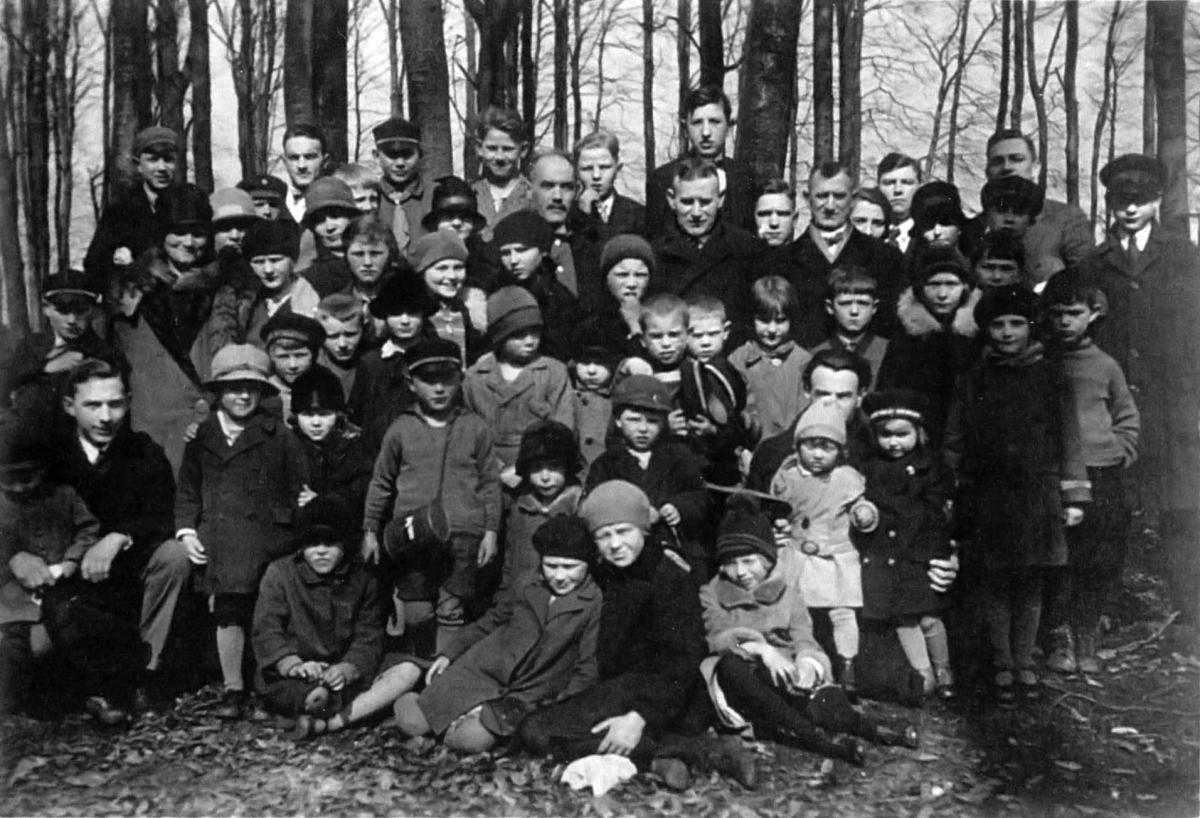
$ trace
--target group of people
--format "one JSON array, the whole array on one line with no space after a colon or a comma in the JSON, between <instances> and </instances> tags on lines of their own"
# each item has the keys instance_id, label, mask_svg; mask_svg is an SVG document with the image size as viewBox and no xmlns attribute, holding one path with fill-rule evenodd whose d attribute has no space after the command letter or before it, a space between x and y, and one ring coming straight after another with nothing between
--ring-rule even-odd
<instances>
[{"instance_id":1,"label":"group of people","mask_svg":"<svg viewBox=\"0 0 1200 818\"><path fill-rule=\"evenodd\" d=\"M912 725L873 720L856 707L858 696L951 702L983 685L996 707L1038 698L1039 644L1049 671L1099 673L1102 627L1113 615L1134 508L1159 532L1182 616L1195 621L1200 556L1200 266L1195 248L1155 220L1167 174L1153 157L1121 155L1100 173L1113 223L1099 246L1079 209L1044 197L1030 139L1008 130L989 139L981 214L969 218L954 184L923 180L919 162L898 152L885 155L868 187L835 161L816 165L798 194L785 180L762 180L724 151L733 111L721 89L700 86L680 113L688 151L647 175L644 206L613 189L622 166L617 138L597 131L566 151L530 151L526 125L514 111L488 108L474 125L480 180L425 177L420 124L393 117L373 129L377 170L353 163L331 169L320 129L296 122L283 135L284 178L261 174L210 193L176 179L177 133L150 126L133 143L136 184L105 207L82 268L47 278L41 301L49 330L22 341L3 371L0 466L0 710L22 711L47 668L66 668L84 707L107 725L163 703L163 654L174 629L210 628L223 690L212 714L234 720L268 709L293 720L298 740L392 713L396 729L469 753L508 745L563 760L615 752L682 788L694 769L715 769L754 787L745 731L862 766L865 741L917 746ZM797 229L798 196L806 200L811 223Z\"/></svg>"}]
</instances>

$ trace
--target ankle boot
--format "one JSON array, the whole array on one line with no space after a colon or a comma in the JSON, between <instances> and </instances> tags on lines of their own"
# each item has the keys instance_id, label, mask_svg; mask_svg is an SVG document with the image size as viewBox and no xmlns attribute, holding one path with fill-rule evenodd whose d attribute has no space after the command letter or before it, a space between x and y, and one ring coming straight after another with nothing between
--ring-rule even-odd
<instances>
[{"instance_id":1,"label":"ankle boot","mask_svg":"<svg viewBox=\"0 0 1200 818\"><path fill-rule=\"evenodd\" d=\"M756 759L752 751L745 747L737 735L721 735L711 741L706 753L704 767L736 781L747 790L754 790L757 786L757 776Z\"/></svg>"},{"instance_id":2,"label":"ankle boot","mask_svg":"<svg viewBox=\"0 0 1200 818\"><path fill-rule=\"evenodd\" d=\"M1058 673L1069 674L1077 672L1077 665L1074 639L1071 629L1065 625L1054 629L1050 635L1051 651L1046 661L1046 667Z\"/></svg>"},{"instance_id":3,"label":"ankle boot","mask_svg":"<svg viewBox=\"0 0 1200 818\"><path fill-rule=\"evenodd\" d=\"M953 674L949 666L940 666L935 668L936 690L936 695L942 700L948 702L958 699L958 692L954 680Z\"/></svg>"},{"instance_id":4,"label":"ankle boot","mask_svg":"<svg viewBox=\"0 0 1200 818\"><path fill-rule=\"evenodd\" d=\"M856 767L865 767L865 746L862 741L850 736L845 736L834 741L834 745L837 749L836 753L831 756L843 760Z\"/></svg>"},{"instance_id":5,"label":"ankle boot","mask_svg":"<svg viewBox=\"0 0 1200 818\"><path fill-rule=\"evenodd\" d=\"M919 747L919 735L916 727L910 724L890 724L880 723L875 726L873 739L878 743L889 746L900 746L915 749Z\"/></svg>"},{"instance_id":6,"label":"ankle boot","mask_svg":"<svg viewBox=\"0 0 1200 818\"><path fill-rule=\"evenodd\" d=\"M856 683L854 658L850 658L838 656L838 676L840 685L850 702L853 703L858 703L857 687Z\"/></svg>"},{"instance_id":7,"label":"ankle boot","mask_svg":"<svg viewBox=\"0 0 1200 818\"><path fill-rule=\"evenodd\" d=\"M1076 655L1078 671L1085 674L1097 674L1101 672L1102 666L1096 654L1097 639L1094 630L1077 630L1076 647Z\"/></svg>"}]
</instances>

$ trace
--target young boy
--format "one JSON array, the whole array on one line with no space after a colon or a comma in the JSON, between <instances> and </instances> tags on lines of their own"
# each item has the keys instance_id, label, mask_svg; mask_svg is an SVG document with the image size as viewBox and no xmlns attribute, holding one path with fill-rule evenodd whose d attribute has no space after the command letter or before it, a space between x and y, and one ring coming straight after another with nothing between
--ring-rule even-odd
<instances>
[{"instance_id":1,"label":"young boy","mask_svg":"<svg viewBox=\"0 0 1200 818\"><path fill-rule=\"evenodd\" d=\"M348 399L352 391L358 370L358 365L365 351L364 336L364 316L361 302L352 295L345 293L336 293L322 299L319 303L316 317L324 332L324 341L318 356L317 364L331 371L339 380L344 396Z\"/></svg>"},{"instance_id":2,"label":"young boy","mask_svg":"<svg viewBox=\"0 0 1200 818\"><path fill-rule=\"evenodd\" d=\"M481 233L483 240L491 240L492 228L505 216L528 209L532 198L532 190L529 180L521 174L521 166L528 151L528 144L525 124L516 111L492 106L482 112L474 129L477 152L480 158L482 175L472 186L477 196L479 210L488 223Z\"/></svg>"},{"instance_id":3,"label":"young boy","mask_svg":"<svg viewBox=\"0 0 1200 818\"><path fill-rule=\"evenodd\" d=\"M752 287L754 317L753 338L730 353L729 361L741 374L747 385L747 425L759 440L773 437L788 428L803 407L802 375L811 356L793 338L791 325L798 308L796 291L785 278L773 275L759 278Z\"/></svg>"},{"instance_id":4,"label":"young boy","mask_svg":"<svg viewBox=\"0 0 1200 818\"><path fill-rule=\"evenodd\" d=\"M611 429L611 391L619 357L606 345L612 340L605 337L597 324L589 321L581 325L575 337L575 350L572 357L572 384L574 391L575 427L585 470L605 450L607 437Z\"/></svg>"},{"instance_id":5,"label":"young boy","mask_svg":"<svg viewBox=\"0 0 1200 818\"><path fill-rule=\"evenodd\" d=\"M1011 231L1020 240L1036 220L1044 205L1044 192L1037 184L1021 176L1012 175L999 177L988 181L981 190L981 202L985 234L1003 230Z\"/></svg>"},{"instance_id":6,"label":"young boy","mask_svg":"<svg viewBox=\"0 0 1200 818\"><path fill-rule=\"evenodd\" d=\"M687 304L680 297L669 294L658 294L643 301L639 322L642 330L641 339L644 355L624 359L618 367L617 380L632 374L650 374L668 385L677 393L681 379L680 366L687 352L688 320Z\"/></svg>"},{"instance_id":7,"label":"young boy","mask_svg":"<svg viewBox=\"0 0 1200 818\"><path fill-rule=\"evenodd\" d=\"M771 179L764 184L756 200L754 214L756 226L756 235L770 247L786 247L794 241L796 216L796 200L795 191L789 183L782 179Z\"/></svg>"},{"instance_id":8,"label":"young boy","mask_svg":"<svg viewBox=\"0 0 1200 818\"><path fill-rule=\"evenodd\" d=\"M381 198L380 177L369 168L360 164L350 163L341 166L332 173L332 177L345 183L350 189L359 213L363 215L374 216L379 212Z\"/></svg>"},{"instance_id":9,"label":"young boy","mask_svg":"<svg viewBox=\"0 0 1200 818\"><path fill-rule=\"evenodd\" d=\"M371 317L370 304L378 295L383 282L404 269L404 262L397 247L391 230L372 216L361 216L351 222L344 235L346 250L346 260L352 280L342 294L353 298L359 306L362 320L363 342L367 348L374 348L381 344L386 336L382 320Z\"/></svg>"},{"instance_id":10,"label":"young boy","mask_svg":"<svg viewBox=\"0 0 1200 818\"><path fill-rule=\"evenodd\" d=\"M380 659L382 642L376 580L353 552L355 520L337 500L316 498L302 512L299 535L290 543L295 553L275 560L264 573L254 613L253 643L260 670L255 684L269 709L297 719L292 737L298 739L337 730L387 707L403 690L389 688L381 679L370 685Z\"/></svg>"},{"instance_id":11,"label":"young boy","mask_svg":"<svg viewBox=\"0 0 1200 818\"><path fill-rule=\"evenodd\" d=\"M521 436L530 423L551 418L573 429L574 418L572 394L565 364L541 354L542 315L532 294L518 286L505 286L488 297L488 334L493 350L480 358L468 371L463 388L464 405L484 419L495 436L495 453L501 464L501 478L507 487L514 489L521 483L515 467Z\"/></svg>"},{"instance_id":12,"label":"young boy","mask_svg":"<svg viewBox=\"0 0 1200 818\"><path fill-rule=\"evenodd\" d=\"M584 223L594 229L600 244L617 234L645 234L645 210L643 206L615 191L614 181L622 167L619 142L615 134L600 130L587 134L575 144L572 154L580 192L574 205L585 218Z\"/></svg>"},{"instance_id":13,"label":"young boy","mask_svg":"<svg viewBox=\"0 0 1200 818\"><path fill-rule=\"evenodd\" d=\"M832 329L829 337L810 351L814 354L821 349L839 349L856 354L869 362L872 377L865 391L873 391L888 350L888 340L871 332L871 323L878 310L878 282L862 268L848 266L835 268L828 280L825 308L832 321Z\"/></svg>"},{"instance_id":14,"label":"young boy","mask_svg":"<svg viewBox=\"0 0 1200 818\"><path fill-rule=\"evenodd\" d=\"M731 485L739 480L739 450L745 451L750 444L743 415L746 399L746 385L740 374L724 357L724 348L729 336L730 326L723 303L714 297L699 295L688 300L688 356L681 365L680 404L687 423L687 431L692 448L705 460L704 476L710 481L722 485Z\"/></svg>"},{"instance_id":15,"label":"young boy","mask_svg":"<svg viewBox=\"0 0 1200 818\"><path fill-rule=\"evenodd\" d=\"M352 281L346 260L344 235L352 220L362 215L350 187L340 179L331 176L317 179L309 187L305 194L306 208L303 225L314 240L314 256L302 273L321 297L346 288ZM307 259L306 242L302 239L300 259Z\"/></svg>"},{"instance_id":16,"label":"young boy","mask_svg":"<svg viewBox=\"0 0 1200 818\"><path fill-rule=\"evenodd\" d=\"M424 338L432 334L425 321L432 304L425 285L409 276L395 276L384 282L377 297L369 304L372 317L385 322L386 338L381 347L363 355L348 401L349 418L363 430L364 436L373 449L377 449L392 421L412 404L412 396L403 373L407 352Z\"/></svg>"},{"instance_id":17,"label":"young boy","mask_svg":"<svg viewBox=\"0 0 1200 818\"><path fill-rule=\"evenodd\" d=\"M279 416L286 422L292 421L291 388L297 378L314 367L318 353L322 348L325 338L324 330L317 320L301 315L280 311L263 326L260 335L270 361L270 380L277 394L268 400L268 409L278 409Z\"/></svg>"},{"instance_id":18,"label":"young boy","mask_svg":"<svg viewBox=\"0 0 1200 818\"><path fill-rule=\"evenodd\" d=\"M261 408L263 396L276 390L269 377L270 362L265 352L249 345L227 345L214 356L207 388L217 395L213 413L199 427L194 438L187 443L179 475L175 509L177 535L200 574L216 627L216 639L225 692L215 714L220 718L241 719L248 701L243 672L247 630L251 625L254 603L263 570L272 559L286 552L298 498L308 479L301 445L280 418Z\"/></svg>"},{"instance_id":19,"label":"young boy","mask_svg":"<svg viewBox=\"0 0 1200 818\"><path fill-rule=\"evenodd\" d=\"M321 297L306 278L297 276L295 272L299 238L294 224L289 222L260 220L249 229L243 243L243 253L260 285L251 301L238 307L239 322L246 344L259 342L261 330L268 320L280 310L309 316L314 315Z\"/></svg>"},{"instance_id":20,"label":"young boy","mask_svg":"<svg viewBox=\"0 0 1200 818\"><path fill-rule=\"evenodd\" d=\"M1012 231L1005 229L987 233L979 239L972 253L972 264L975 276L981 288L996 288L1025 284L1025 252L1022 238Z\"/></svg>"},{"instance_id":21,"label":"young boy","mask_svg":"<svg viewBox=\"0 0 1200 818\"><path fill-rule=\"evenodd\" d=\"M660 542L678 552L688 563L697 582L706 581L710 570L708 555L701 544L708 515L708 498L702 473L703 461L684 443L666 434L667 418L672 408L670 387L651 376L636 373L620 381L613 390L613 425L616 431L606 451L594 461L588 472L586 488L588 492L603 482L616 479L628 481L646 492L659 517L653 532Z\"/></svg>"},{"instance_id":22,"label":"young boy","mask_svg":"<svg viewBox=\"0 0 1200 818\"><path fill-rule=\"evenodd\" d=\"M1051 323L1051 352L1061 365L1072 390L1082 438L1084 459L1092 489L1092 502L1082 524L1067 530L1068 566L1053 589L1047 621L1054 643L1046 667L1061 672L1100 673L1101 667L1096 651L1101 616L1119 590L1132 514L1126 498L1127 471L1137 458L1140 416L1120 365L1091 341L1091 327L1105 315L1107 305L1102 292L1076 271L1066 270L1050 278L1043 293L1042 305Z\"/></svg>"},{"instance_id":23,"label":"young boy","mask_svg":"<svg viewBox=\"0 0 1200 818\"><path fill-rule=\"evenodd\" d=\"M458 406L462 380L461 359L454 343L437 337L420 342L407 353L407 382L416 400L412 408L401 413L386 432L367 494L363 525L363 553L368 562L379 562L381 532L395 580L395 610L388 628L392 635L408 634L420 656L433 654L427 631L435 623L437 652L466 624L466 607L476 596L476 573L496 556L501 503L493 430L494 424ZM441 508L449 535L445 537L422 537L412 519L433 503ZM383 527L390 510L391 522Z\"/></svg>"}]
</instances>

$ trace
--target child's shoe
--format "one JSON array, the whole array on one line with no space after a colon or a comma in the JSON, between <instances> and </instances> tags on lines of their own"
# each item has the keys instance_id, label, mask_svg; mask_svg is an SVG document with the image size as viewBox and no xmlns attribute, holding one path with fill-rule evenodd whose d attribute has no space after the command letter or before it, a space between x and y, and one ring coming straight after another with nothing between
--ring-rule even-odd
<instances>
[{"instance_id":1,"label":"child's shoe","mask_svg":"<svg viewBox=\"0 0 1200 818\"><path fill-rule=\"evenodd\" d=\"M1075 643L1071 629L1065 625L1053 630L1051 634L1051 651L1046 661L1046 668L1059 673L1070 674L1077 672L1077 665Z\"/></svg>"},{"instance_id":2,"label":"child's shoe","mask_svg":"<svg viewBox=\"0 0 1200 818\"><path fill-rule=\"evenodd\" d=\"M1002 707L1014 707L1017 699L1014 676L1011 671L1005 670L997 673L994 678L994 694L996 702Z\"/></svg>"},{"instance_id":3,"label":"child's shoe","mask_svg":"<svg viewBox=\"0 0 1200 818\"><path fill-rule=\"evenodd\" d=\"M1018 671L1016 682L1018 690L1025 701L1035 701L1039 700L1041 696L1041 692L1037 676L1032 669L1025 668Z\"/></svg>"},{"instance_id":4,"label":"child's shoe","mask_svg":"<svg viewBox=\"0 0 1200 818\"><path fill-rule=\"evenodd\" d=\"M858 701L854 659L838 656L839 683L847 698L853 703L857 703Z\"/></svg>"},{"instance_id":5,"label":"child's shoe","mask_svg":"<svg viewBox=\"0 0 1200 818\"><path fill-rule=\"evenodd\" d=\"M914 749L919 748L919 734L917 729L913 724L899 723L889 724L879 723L874 726L874 740L881 744L888 746L899 746Z\"/></svg>"},{"instance_id":6,"label":"child's shoe","mask_svg":"<svg viewBox=\"0 0 1200 818\"><path fill-rule=\"evenodd\" d=\"M948 666L935 668L936 694L939 699L946 702L957 700L958 696L958 692L954 680L953 674L950 668Z\"/></svg>"},{"instance_id":7,"label":"child's shoe","mask_svg":"<svg viewBox=\"0 0 1200 818\"><path fill-rule=\"evenodd\" d=\"M1102 665L1096 654L1097 639L1094 631L1080 631L1077 635L1077 648L1076 655L1078 671L1085 674L1095 675L1102 671Z\"/></svg>"},{"instance_id":8,"label":"child's shoe","mask_svg":"<svg viewBox=\"0 0 1200 818\"><path fill-rule=\"evenodd\" d=\"M248 702L248 695L245 690L226 689L223 694L213 713L217 718L225 720L238 720L242 718Z\"/></svg>"},{"instance_id":9,"label":"child's shoe","mask_svg":"<svg viewBox=\"0 0 1200 818\"><path fill-rule=\"evenodd\" d=\"M92 715L102 724L109 726L115 726L125 723L130 717L128 711L114 705L107 698L100 696L89 696L85 702L85 710Z\"/></svg>"}]
</instances>

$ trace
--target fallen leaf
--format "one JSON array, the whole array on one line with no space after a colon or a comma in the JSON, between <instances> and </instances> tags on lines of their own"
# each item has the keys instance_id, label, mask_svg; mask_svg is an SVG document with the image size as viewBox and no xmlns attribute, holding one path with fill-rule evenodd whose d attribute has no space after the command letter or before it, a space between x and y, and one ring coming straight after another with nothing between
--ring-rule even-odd
<instances>
[{"instance_id":1,"label":"fallen leaf","mask_svg":"<svg viewBox=\"0 0 1200 818\"><path fill-rule=\"evenodd\" d=\"M15 766L12 773L9 778L9 787L27 777L35 770L47 764L49 759L41 756L27 756L20 759Z\"/></svg>"},{"instance_id":2,"label":"fallen leaf","mask_svg":"<svg viewBox=\"0 0 1200 818\"><path fill-rule=\"evenodd\" d=\"M101 786L107 783L110 779L112 775L96 771L87 771L75 775L69 776L63 779L64 783L72 786L92 788Z\"/></svg>"},{"instance_id":3,"label":"fallen leaf","mask_svg":"<svg viewBox=\"0 0 1200 818\"><path fill-rule=\"evenodd\" d=\"M1134 776L1138 775L1138 772L1134 770L1126 768L1110 768L1109 770L1112 774L1124 776Z\"/></svg>"},{"instance_id":4,"label":"fallen leaf","mask_svg":"<svg viewBox=\"0 0 1200 818\"><path fill-rule=\"evenodd\" d=\"M1082 765L1077 762L1068 760L1054 760L1055 765L1064 770L1074 772L1082 769Z\"/></svg>"},{"instance_id":5,"label":"fallen leaf","mask_svg":"<svg viewBox=\"0 0 1200 818\"><path fill-rule=\"evenodd\" d=\"M1136 728L1125 726L1113 726L1110 731L1112 735L1138 735L1138 731Z\"/></svg>"},{"instance_id":6,"label":"fallen leaf","mask_svg":"<svg viewBox=\"0 0 1200 818\"><path fill-rule=\"evenodd\" d=\"M919 754L916 758L917 761L922 763L936 761L940 759L940 756L933 754L924 752Z\"/></svg>"}]
</instances>

